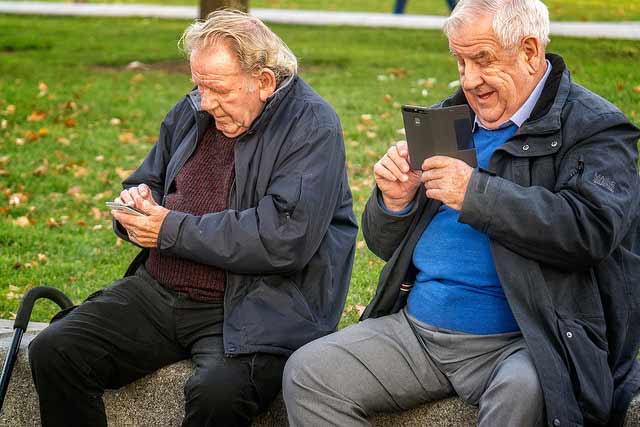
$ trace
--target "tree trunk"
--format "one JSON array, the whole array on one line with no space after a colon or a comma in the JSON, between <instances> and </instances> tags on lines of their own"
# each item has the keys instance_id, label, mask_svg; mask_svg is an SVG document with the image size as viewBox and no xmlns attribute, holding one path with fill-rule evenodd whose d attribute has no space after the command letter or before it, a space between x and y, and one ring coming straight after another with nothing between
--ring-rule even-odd
<instances>
[{"instance_id":1,"label":"tree trunk","mask_svg":"<svg viewBox=\"0 0 640 427\"><path fill-rule=\"evenodd\" d=\"M248 13L249 5L249 0L200 0L200 19L206 19L207 15L212 12L218 9L229 8L240 10Z\"/></svg>"}]
</instances>

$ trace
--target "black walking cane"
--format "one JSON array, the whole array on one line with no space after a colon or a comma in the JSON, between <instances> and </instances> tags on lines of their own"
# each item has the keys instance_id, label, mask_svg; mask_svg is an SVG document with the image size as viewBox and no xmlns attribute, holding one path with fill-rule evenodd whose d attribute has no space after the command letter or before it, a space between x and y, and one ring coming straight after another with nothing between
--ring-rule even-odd
<instances>
[{"instance_id":1,"label":"black walking cane","mask_svg":"<svg viewBox=\"0 0 640 427\"><path fill-rule=\"evenodd\" d=\"M63 293L57 289L46 286L38 286L29 290L24 297L17 312L16 318L13 327L14 333L11 346L6 356L0 379L0 412L2 409L10 379L17 357L23 335L27 328L35 301L42 298L48 299L56 303L62 309L70 308L73 304L69 298Z\"/></svg>"}]
</instances>

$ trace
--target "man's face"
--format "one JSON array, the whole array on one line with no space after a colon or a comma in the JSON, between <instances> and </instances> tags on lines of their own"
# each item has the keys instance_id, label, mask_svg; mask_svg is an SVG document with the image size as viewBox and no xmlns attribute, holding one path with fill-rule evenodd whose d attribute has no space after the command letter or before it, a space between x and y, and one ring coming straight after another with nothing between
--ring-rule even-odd
<instances>
[{"instance_id":1,"label":"man's face","mask_svg":"<svg viewBox=\"0 0 640 427\"><path fill-rule=\"evenodd\" d=\"M461 24L449 38L449 46L457 60L461 86L471 107L482 124L489 129L495 129L508 120L523 105L535 86L536 82L535 72L528 63L527 56L520 47L514 53L501 47L492 29L492 17L480 17L472 23Z\"/></svg>"},{"instance_id":2,"label":"man's face","mask_svg":"<svg viewBox=\"0 0 640 427\"><path fill-rule=\"evenodd\" d=\"M192 80L196 84L201 97L201 108L206 111L214 117L216 126L225 136L233 138L243 134L260 114L265 104L261 98L260 83L259 79L243 70L237 57L226 44L220 43L212 47L195 50L191 53L190 61Z\"/></svg>"}]
</instances>

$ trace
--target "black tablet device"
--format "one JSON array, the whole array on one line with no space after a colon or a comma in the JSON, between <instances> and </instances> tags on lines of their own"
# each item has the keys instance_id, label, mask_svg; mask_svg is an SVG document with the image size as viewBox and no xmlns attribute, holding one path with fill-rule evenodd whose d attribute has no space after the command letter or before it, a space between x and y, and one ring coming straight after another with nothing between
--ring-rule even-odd
<instances>
[{"instance_id":1,"label":"black tablet device","mask_svg":"<svg viewBox=\"0 0 640 427\"><path fill-rule=\"evenodd\" d=\"M470 108L466 105L438 108L429 108L407 105L403 105L402 110L403 118L410 158L411 168L415 170L420 170L424 160L435 155L441 155L456 158L464 161L472 167L477 167L476 151L473 144Z\"/></svg>"}]
</instances>

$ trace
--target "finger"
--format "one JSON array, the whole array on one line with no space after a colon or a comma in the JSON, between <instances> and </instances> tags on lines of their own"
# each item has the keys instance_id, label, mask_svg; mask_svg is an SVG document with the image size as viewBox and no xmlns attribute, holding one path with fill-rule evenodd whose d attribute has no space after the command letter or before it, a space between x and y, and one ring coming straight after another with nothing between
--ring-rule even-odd
<instances>
[{"instance_id":1,"label":"finger","mask_svg":"<svg viewBox=\"0 0 640 427\"><path fill-rule=\"evenodd\" d=\"M446 187L446 183L444 179L437 179L433 180L425 181L424 184L426 189L445 189Z\"/></svg>"},{"instance_id":2,"label":"finger","mask_svg":"<svg viewBox=\"0 0 640 427\"><path fill-rule=\"evenodd\" d=\"M129 190L129 194L130 194L134 202L136 207L140 208L142 204L143 199L140 195L138 189L138 187L131 187Z\"/></svg>"},{"instance_id":3,"label":"finger","mask_svg":"<svg viewBox=\"0 0 640 427\"><path fill-rule=\"evenodd\" d=\"M395 146L399 155L404 158L408 158L409 154L408 149L408 145L406 141L402 140L403 141L398 141Z\"/></svg>"},{"instance_id":4,"label":"finger","mask_svg":"<svg viewBox=\"0 0 640 427\"><path fill-rule=\"evenodd\" d=\"M408 180L408 177L398 166L389 156L386 156L381 159L381 164L395 176L398 181L405 182Z\"/></svg>"},{"instance_id":5,"label":"finger","mask_svg":"<svg viewBox=\"0 0 640 427\"><path fill-rule=\"evenodd\" d=\"M374 165L374 175L379 178L392 182L397 181L397 179L386 167L382 165L381 160Z\"/></svg>"},{"instance_id":6,"label":"finger","mask_svg":"<svg viewBox=\"0 0 640 427\"><path fill-rule=\"evenodd\" d=\"M148 185L147 185L143 183L138 186L138 191L141 197L146 200L153 200L151 190Z\"/></svg>"},{"instance_id":7,"label":"finger","mask_svg":"<svg viewBox=\"0 0 640 427\"><path fill-rule=\"evenodd\" d=\"M444 203L445 192L443 190L439 189L427 189L426 191L426 195L428 198L440 201Z\"/></svg>"},{"instance_id":8,"label":"finger","mask_svg":"<svg viewBox=\"0 0 640 427\"><path fill-rule=\"evenodd\" d=\"M432 180L441 179L447 175L446 173L446 169L428 169L430 170L426 170L421 173L421 181L426 182Z\"/></svg>"},{"instance_id":9,"label":"finger","mask_svg":"<svg viewBox=\"0 0 640 427\"><path fill-rule=\"evenodd\" d=\"M424 160L422 167L423 170L442 168L449 166L454 159L444 156L434 156Z\"/></svg>"},{"instance_id":10,"label":"finger","mask_svg":"<svg viewBox=\"0 0 640 427\"><path fill-rule=\"evenodd\" d=\"M122 203L129 205L134 205L135 203L128 190L124 189L120 194L120 198Z\"/></svg>"},{"instance_id":11,"label":"finger","mask_svg":"<svg viewBox=\"0 0 640 427\"><path fill-rule=\"evenodd\" d=\"M388 149L387 155L396 165L401 172L407 174L410 170L410 166L407 160L407 156L402 156L396 146L393 146Z\"/></svg>"}]
</instances>

